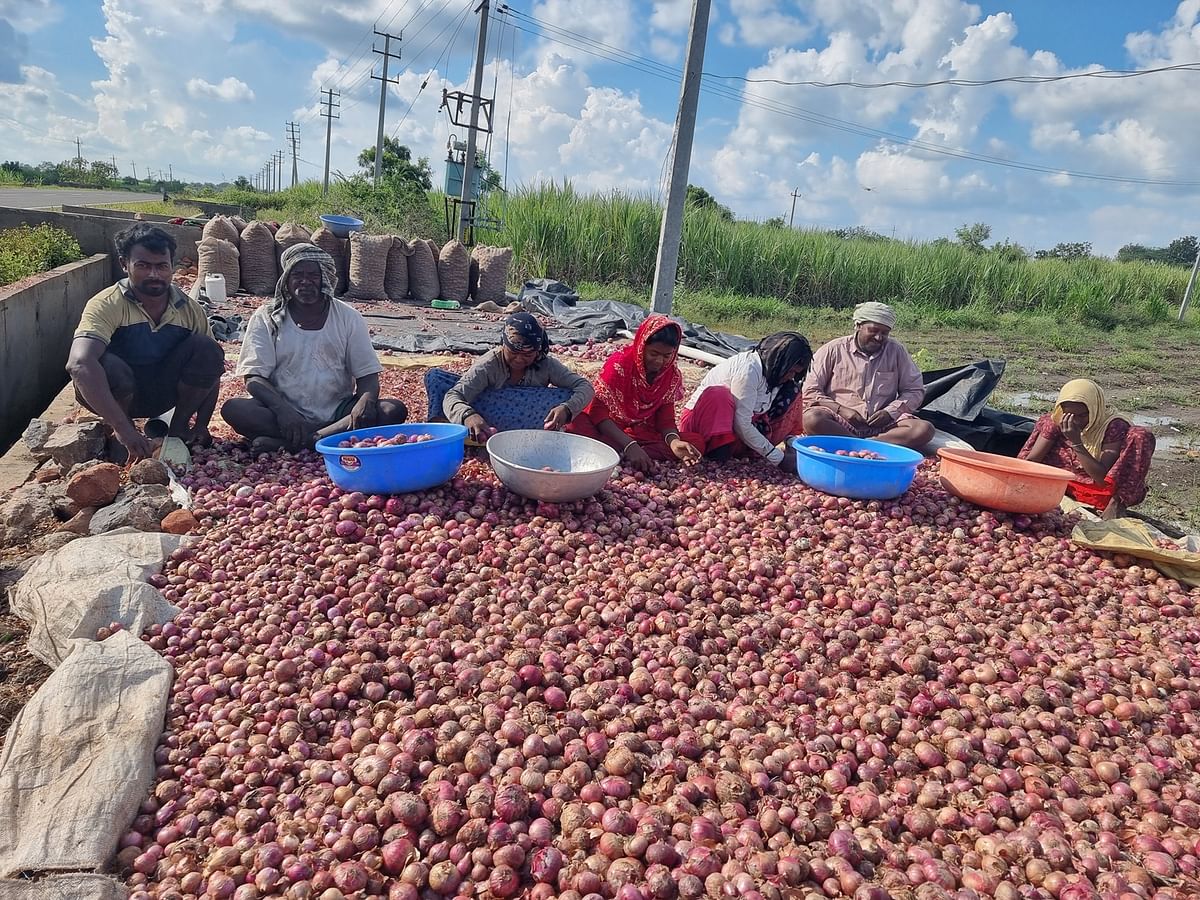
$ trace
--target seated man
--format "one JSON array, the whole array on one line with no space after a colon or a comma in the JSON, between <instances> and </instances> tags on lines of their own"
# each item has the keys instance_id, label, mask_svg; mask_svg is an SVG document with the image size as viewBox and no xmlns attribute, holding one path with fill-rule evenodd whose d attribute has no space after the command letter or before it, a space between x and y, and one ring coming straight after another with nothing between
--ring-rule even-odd
<instances>
[{"instance_id":1,"label":"seated man","mask_svg":"<svg viewBox=\"0 0 1200 900\"><path fill-rule=\"evenodd\" d=\"M273 301L257 309L248 322L236 373L244 378L250 397L230 399L222 408L222 417L237 433L252 439L251 446L256 452L311 447L321 438L353 429L404 423L408 411L400 401L379 399L381 366L362 316L352 307L332 297L337 275L332 256L310 243L289 246L281 258L282 271Z\"/></svg>"},{"instance_id":2,"label":"seated man","mask_svg":"<svg viewBox=\"0 0 1200 900\"><path fill-rule=\"evenodd\" d=\"M857 306L854 313L855 334L829 341L816 352L804 385L803 394L804 405L803 422L805 434L869 438L921 450L935 434L933 426L913 415L924 400L924 387L920 371L904 347L889 337L895 322L895 312L887 304L868 302Z\"/></svg>"},{"instance_id":3,"label":"seated man","mask_svg":"<svg viewBox=\"0 0 1200 900\"><path fill-rule=\"evenodd\" d=\"M71 346L67 367L79 402L104 420L122 446L111 448L115 456L126 455L130 462L151 456L154 448L146 435L135 426L133 418L153 418L174 409L167 434L194 445L211 444L208 426L215 409L225 354L214 339L205 310L172 283L175 240L164 229L140 222L117 235L116 246L121 265L128 277L88 300Z\"/></svg>"}]
</instances>

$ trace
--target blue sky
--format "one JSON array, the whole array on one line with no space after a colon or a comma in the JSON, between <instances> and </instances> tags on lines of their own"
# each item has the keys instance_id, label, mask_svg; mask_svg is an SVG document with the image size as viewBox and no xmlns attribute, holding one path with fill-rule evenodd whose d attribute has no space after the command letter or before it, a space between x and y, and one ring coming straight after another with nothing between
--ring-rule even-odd
<instances>
[{"instance_id":1,"label":"blue sky","mask_svg":"<svg viewBox=\"0 0 1200 900\"><path fill-rule=\"evenodd\" d=\"M1187 210L1196 193L1190 151L1200 136L1200 72L1175 72L1121 80L1089 78L1047 84L909 89L822 88L708 79L702 97L691 177L746 219L789 214L792 190L800 191L795 224L805 227L861 226L915 240L947 235L963 222L989 222L994 237L1042 248L1060 241L1089 241L1109 255L1128 242L1159 244L1200 229ZM301 124L300 177L320 177L324 131L315 103L324 85L342 89L343 116L334 126L333 168L348 172L375 134L378 82L370 80L370 30L375 23L405 32L397 86L390 91L386 130L431 159L439 182L447 136L460 133L438 109L442 90L466 88L476 24L466 0L206 0L172 6L152 0L0 0L0 81L11 102L0 120L0 157L39 161L72 156L77 135L88 158L116 157L122 172L172 167L177 174L203 181L254 175L283 140L287 120ZM1200 2L966 2L948 0L714 0L705 70L711 74L787 80L924 81L1033 74L1057 76L1097 67L1132 69L1200 62ZM517 0L513 15L493 17L484 92L497 91L497 130L490 148L493 166L508 170L510 185L568 177L580 190L660 192L675 108L690 0ZM1092 181L1071 173L1096 173L1126 180Z\"/></svg>"}]
</instances>

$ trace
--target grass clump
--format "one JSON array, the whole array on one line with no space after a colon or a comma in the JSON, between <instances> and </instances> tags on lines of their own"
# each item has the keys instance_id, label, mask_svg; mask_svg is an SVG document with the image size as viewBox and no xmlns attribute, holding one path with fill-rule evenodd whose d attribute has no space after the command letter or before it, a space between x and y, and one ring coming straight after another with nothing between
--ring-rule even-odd
<instances>
[{"instance_id":1,"label":"grass clump","mask_svg":"<svg viewBox=\"0 0 1200 900\"><path fill-rule=\"evenodd\" d=\"M78 243L72 235L64 230L43 224L36 226L25 225L0 231L0 285L7 285L27 277L82 258L82 252Z\"/></svg>"}]
</instances>

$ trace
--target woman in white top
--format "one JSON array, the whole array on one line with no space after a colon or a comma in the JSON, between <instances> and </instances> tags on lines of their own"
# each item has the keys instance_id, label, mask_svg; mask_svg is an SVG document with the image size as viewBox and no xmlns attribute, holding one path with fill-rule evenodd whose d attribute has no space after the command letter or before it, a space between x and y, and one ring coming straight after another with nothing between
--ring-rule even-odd
<instances>
[{"instance_id":1,"label":"woman in white top","mask_svg":"<svg viewBox=\"0 0 1200 900\"><path fill-rule=\"evenodd\" d=\"M681 429L702 436L704 440L702 451L708 459L727 459L735 455L756 454L774 465L780 465L794 456L790 450L786 453L775 446L793 432L800 432L799 391L812 359L812 350L806 338L796 332L781 332L764 337L755 348L726 359L709 372L687 402L680 423ZM794 461L784 468L794 468Z\"/></svg>"}]
</instances>

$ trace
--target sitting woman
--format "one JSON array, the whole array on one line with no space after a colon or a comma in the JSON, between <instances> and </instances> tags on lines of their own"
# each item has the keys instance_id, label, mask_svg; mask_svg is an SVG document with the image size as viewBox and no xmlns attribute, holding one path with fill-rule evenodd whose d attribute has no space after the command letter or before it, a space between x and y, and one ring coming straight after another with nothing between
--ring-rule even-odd
<instances>
[{"instance_id":1,"label":"sitting woman","mask_svg":"<svg viewBox=\"0 0 1200 900\"><path fill-rule=\"evenodd\" d=\"M565 400L550 407L541 424L546 430L561 430L589 404L594 394L591 384L549 354L549 340L545 330L529 312L517 312L506 319L501 336L501 345L485 354L445 392L442 408L449 422L466 425L473 440L483 442L500 427L514 427L502 422L488 422L476 408L476 402L485 392L516 386L543 388L553 386L569 390Z\"/></svg>"},{"instance_id":2,"label":"sitting woman","mask_svg":"<svg viewBox=\"0 0 1200 900\"><path fill-rule=\"evenodd\" d=\"M688 467L701 459L700 450L681 433L676 423L675 404L684 397L682 374L677 364L678 349L682 341L682 328L662 314L652 314L639 326L632 343L609 356L595 384L595 397L589 405L565 430L602 441L616 449L628 465L640 471L649 471L653 461L679 461Z\"/></svg>"},{"instance_id":3,"label":"sitting woman","mask_svg":"<svg viewBox=\"0 0 1200 900\"><path fill-rule=\"evenodd\" d=\"M710 371L687 402L681 421L682 428L699 436L701 452L708 458L723 459L752 452L775 465L782 465L789 471L794 469L794 450L781 451L776 445L789 436L800 432L802 416L800 389L813 357L808 340L796 332L781 332L764 337L755 348L726 359Z\"/></svg>"},{"instance_id":4,"label":"sitting woman","mask_svg":"<svg viewBox=\"0 0 1200 900\"><path fill-rule=\"evenodd\" d=\"M1147 477L1155 447L1155 439L1151 433L1108 411L1103 393L1095 383L1085 378L1069 381L1061 390L1053 411L1042 416L1019 455L1023 459L1055 466L1075 473L1079 477L1068 485L1067 493L1076 501L1101 513L1104 518L1121 517L1126 509L1140 503L1147 494Z\"/></svg>"}]
</instances>

